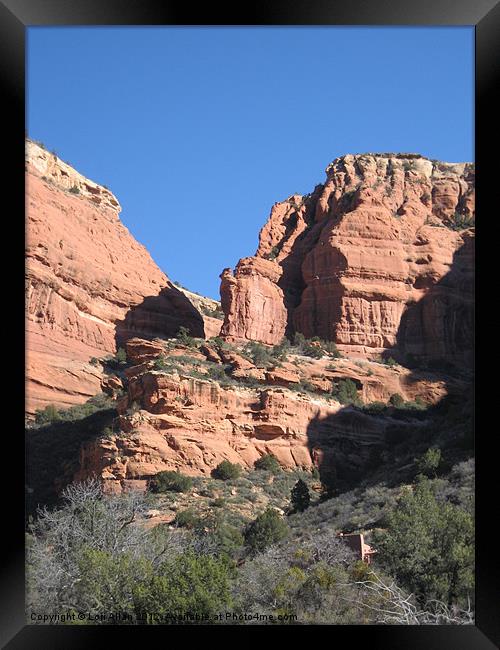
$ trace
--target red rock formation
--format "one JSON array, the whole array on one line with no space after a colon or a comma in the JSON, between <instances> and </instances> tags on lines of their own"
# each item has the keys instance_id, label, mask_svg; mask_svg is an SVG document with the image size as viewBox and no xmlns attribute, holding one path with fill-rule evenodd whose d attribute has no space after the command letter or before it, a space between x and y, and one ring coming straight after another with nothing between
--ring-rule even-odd
<instances>
[{"instance_id":1,"label":"red rock formation","mask_svg":"<svg viewBox=\"0 0 500 650\"><path fill-rule=\"evenodd\" d=\"M418 333L411 327L411 353L424 356L435 355L451 360L463 360L463 347L472 348L470 307L471 291L465 296L453 289L457 274L450 274L455 255L464 244L468 249L461 259L463 271L470 277L473 271L472 229L457 231L451 229L456 214L474 219L474 165L465 163L457 164L436 162L411 154L346 155L334 161L326 170L327 180L306 197L295 195L273 207L268 221L261 231L259 245L255 257L241 259L233 275L227 268L221 276L221 295L225 319L221 334L229 339L254 339L269 344L279 343L285 333L301 332L308 338L315 336L335 341L341 351L365 358L394 348L409 352L398 337L402 316L413 304L421 302L446 275L449 281L441 283L441 303L447 305L454 293L454 313L460 312L464 318L459 342L452 340L458 333L445 325L443 309L431 311L430 301L421 313L426 320ZM428 343L436 329L440 331L438 345Z\"/></svg>"},{"instance_id":2,"label":"red rock formation","mask_svg":"<svg viewBox=\"0 0 500 650\"><path fill-rule=\"evenodd\" d=\"M84 177L54 155L29 140L26 145L27 233L26 293L27 299L27 413L51 403L63 407L82 402L100 390L101 373L99 368L88 363L90 359L115 352L118 342L138 333L142 335L175 335L180 325L188 326L196 336L203 336L203 322L199 313L185 296L177 290L155 264L143 246L134 239L119 219L120 205L110 191Z\"/></svg>"},{"instance_id":3,"label":"red rock formation","mask_svg":"<svg viewBox=\"0 0 500 650\"><path fill-rule=\"evenodd\" d=\"M213 380L198 378L204 367L196 362L197 377L191 377L184 350L175 348L168 351L169 361L181 358L178 371L155 371L148 360L125 371L128 381L127 395L118 398L117 407L120 416L113 429L116 434L87 443L81 450L80 469L75 478L80 479L95 474L104 479L108 490L117 492L128 487L144 488L147 479L160 471L176 469L189 474L208 474L223 458L250 468L262 454L273 454L285 468L311 468L313 464L321 464L330 453L347 467L360 469L367 460L373 445L380 444L387 428L394 424L390 417L374 418L352 409L347 409L325 395L300 392L277 385L298 383L299 375L307 378L321 390L331 392L332 382L349 377L357 384L360 396L367 402L378 400L387 402L391 394L399 392L406 401L420 397L432 404L440 400L451 387L438 379L432 380L428 374L420 378L404 367L389 367L380 363L337 359L332 367L331 359L307 360L294 356L280 368L267 371L257 369L233 351L221 351L226 360L232 359L231 377L252 377L261 381L263 386L247 387L243 384L224 386ZM148 342L133 340L133 347L138 352L148 350ZM190 349L188 358L199 360L204 356ZM396 426L405 428L406 424L398 420Z\"/></svg>"},{"instance_id":4,"label":"red rock formation","mask_svg":"<svg viewBox=\"0 0 500 650\"><path fill-rule=\"evenodd\" d=\"M208 474L223 458L250 467L258 457L266 453L274 454L284 467L311 467L312 461L308 448L307 427L314 417L323 418L337 411L341 406L320 399L316 400L278 388L258 391L242 388L221 388L217 383L197 379L168 377L152 371L130 380L128 397L119 403L121 433L85 445L81 453L81 467L76 480L95 473L111 483L108 487L115 492L124 480L143 480L165 469L180 469L187 474ZM125 410L132 402L138 403L142 410L126 416Z\"/></svg>"},{"instance_id":5,"label":"red rock formation","mask_svg":"<svg viewBox=\"0 0 500 650\"><path fill-rule=\"evenodd\" d=\"M221 275L221 304L226 317L220 334L229 340L247 339L256 340L271 344L281 340L286 326L287 313L284 304L284 295L278 284L282 271L281 267L276 263L272 261L255 257L242 259L239 263L234 278L230 269L225 269Z\"/></svg>"}]
</instances>

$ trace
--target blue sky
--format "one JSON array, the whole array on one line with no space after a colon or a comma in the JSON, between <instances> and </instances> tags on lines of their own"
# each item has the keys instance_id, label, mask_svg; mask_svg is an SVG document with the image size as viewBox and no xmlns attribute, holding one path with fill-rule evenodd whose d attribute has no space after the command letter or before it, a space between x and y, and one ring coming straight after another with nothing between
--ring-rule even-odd
<instances>
[{"instance_id":1,"label":"blue sky","mask_svg":"<svg viewBox=\"0 0 500 650\"><path fill-rule=\"evenodd\" d=\"M473 161L473 135L474 33L472 27L369 27L263 28L102 27L28 28L27 65L27 128L29 136L40 141L88 177L111 188L122 205L122 220L170 278L197 292L218 298L220 270L255 252L259 232L273 204L295 193L307 193L324 180L324 168L335 158L344 154L381 151L414 152L445 161Z\"/></svg>"}]
</instances>

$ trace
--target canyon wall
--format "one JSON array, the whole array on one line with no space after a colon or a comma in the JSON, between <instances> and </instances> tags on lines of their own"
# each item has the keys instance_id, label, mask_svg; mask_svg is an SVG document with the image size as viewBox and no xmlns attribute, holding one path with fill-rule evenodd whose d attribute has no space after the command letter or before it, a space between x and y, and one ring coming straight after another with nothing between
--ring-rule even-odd
<instances>
[{"instance_id":1,"label":"canyon wall","mask_svg":"<svg viewBox=\"0 0 500 650\"><path fill-rule=\"evenodd\" d=\"M261 231L256 256L241 259L234 272L226 268L221 275L221 297L225 318L221 333L228 341L257 340L267 344L276 344L286 335L301 331L308 339L315 336L334 341L342 352L366 359L386 352L403 359L408 355L464 363L472 356L474 233L474 165L467 163L454 164L429 160L416 154L367 154L345 156L335 160L326 170L326 181L307 196L295 195L273 206L269 219Z\"/></svg>"},{"instance_id":2,"label":"canyon wall","mask_svg":"<svg viewBox=\"0 0 500 650\"><path fill-rule=\"evenodd\" d=\"M180 325L188 327L195 336L204 336L204 322L202 316L185 295L175 287L156 265L144 247L135 240L120 220L120 206L115 196L106 188L86 178L56 156L34 142L26 141L26 382L26 412L31 413L49 403L63 408L83 401L100 391L101 373L97 367L89 363L91 358L113 354L122 341L136 334L147 337L175 335Z\"/></svg>"},{"instance_id":3,"label":"canyon wall","mask_svg":"<svg viewBox=\"0 0 500 650\"><path fill-rule=\"evenodd\" d=\"M224 458L249 469L261 455L271 454L286 468L334 467L338 475L356 475L362 472L373 451L383 445L388 431L395 428L403 433L422 424L409 418L404 422L392 408L382 418L339 403L331 394L333 383L348 378L354 382L363 401L387 403L391 395L398 393L405 400L421 399L430 405L438 403L450 390L456 393L464 389L459 379L446 382L428 373L420 375L400 366L387 366L382 363L344 359L313 359L290 353L288 360L267 369L259 368L236 351L208 345L190 349L178 344L165 348L161 342L150 342L135 338L127 342L127 356L131 365L124 370L122 380L127 392L117 399L118 417L104 435L98 436L81 447L76 481L95 475L104 481L107 492L117 492L131 488L145 489L148 480L162 470L175 470L194 475L208 475ZM213 380L214 365L220 371Z\"/></svg>"}]
</instances>

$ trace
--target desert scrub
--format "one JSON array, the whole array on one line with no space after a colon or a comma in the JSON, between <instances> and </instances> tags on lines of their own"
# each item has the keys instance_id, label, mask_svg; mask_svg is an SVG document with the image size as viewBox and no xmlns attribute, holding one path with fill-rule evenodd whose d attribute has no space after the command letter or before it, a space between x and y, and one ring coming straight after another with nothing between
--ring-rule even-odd
<instances>
[{"instance_id":1,"label":"desert scrub","mask_svg":"<svg viewBox=\"0 0 500 650\"><path fill-rule=\"evenodd\" d=\"M399 408L403 406L404 404L404 400L402 396L398 393L395 393L390 396L389 400L389 404L394 407Z\"/></svg>"},{"instance_id":2,"label":"desert scrub","mask_svg":"<svg viewBox=\"0 0 500 650\"><path fill-rule=\"evenodd\" d=\"M67 409L62 409L58 410L54 405L50 404L44 408L35 412L35 424L42 426L56 422L67 421L76 421L87 417L99 411L107 409L114 409L115 405L114 400L102 393L92 397L84 404L74 406Z\"/></svg>"},{"instance_id":3,"label":"desert scrub","mask_svg":"<svg viewBox=\"0 0 500 650\"><path fill-rule=\"evenodd\" d=\"M192 486L192 478L175 471L162 471L155 475L150 481L149 486L149 490L155 493L170 492L188 492Z\"/></svg>"},{"instance_id":4,"label":"desert scrub","mask_svg":"<svg viewBox=\"0 0 500 650\"><path fill-rule=\"evenodd\" d=\"M246 345L243 351L246 357L251 359L255 366L259 368L266 368L273 362L270 349L269 349L261 343L252 341Z\"/></svg>"},{"instance_id":5,"label":"desert scrub","mask_svg":"<svg viewBox=\"0 0 500 650\"><path fill-rule=\"evenodd\" d=\"M465 229L470 228L475 226L475 221L474 216L470 215L466 215L456 212L450 220L446 222L446 226L455 231L460 231Z\"/></svg>"},{"instance_id":6,"label":"desert scrub","mask_svg":"<svg viewBox=\"0 0 500 650\"><path fill-rule=\"evenodd\" d=\"M357 387L354 381L348 378L349 379L342 379L335 383L332 389L332 394L342 405L356 405L360 406L362 403L358 393Z\"/></svg>"},{"instance_id":7,"label":"desert scrub","mask_svg":"<svg viewBox=\"0 0 500 650\"><path fill-rule=\"evenodd\" d=\"M191 348L196 348L197 344L195 338L190 335L190 330L184 326L180 326L177 335L177 339L179 342L181 344Z\"/></svg>"},{"instance_id":8,"label":"desert scrub","mask_svg":"<svg viewBox=\"0 0 500 650\"><path fill-rule=\"evenodd\" d=\"M175 518L174 523L177 527L182 528L186 528L190 529L201 528L203 525L203 520L197 513L195 509L191 508L186 508L186 509L178 511Z\"/></svg>"},{"instance_id":9,"label":"desert scrub","mask_svg":"<svg viewBox=\"0 0 500 650\"><path fill-rule=\"evenodd\" d=\"M268 508L252 522L247 527L244 534L246 545L253 554L264 551L267 547L277 543L288 535L289 529L287 524L279 513L272 508Z\"/></svg>"},{"instance_id":10,"label":"desert scrub","mask_svg":"<svg viewBox=\"0 0 500 650\"><path fill-rule=\"evenodd\" d=\"M261 457L255 461L254 466L255 470L266 470L274 474L278 474L281 470L281 466L277 459L272 454L266 454Z\"/></svg>"},{"instance_id":11,"label":"desert scrub","mask_svg":"<svg viewBox=\"0 0 500 650\"><path fill-rule=\"evenodd\" d=\"M241 473L241 466L237 464L232 463L227 460L225 460L220 463L212 470L212 474L213 478L225 481L232 479L238 478Z\"/></svg>"}]
</instances>

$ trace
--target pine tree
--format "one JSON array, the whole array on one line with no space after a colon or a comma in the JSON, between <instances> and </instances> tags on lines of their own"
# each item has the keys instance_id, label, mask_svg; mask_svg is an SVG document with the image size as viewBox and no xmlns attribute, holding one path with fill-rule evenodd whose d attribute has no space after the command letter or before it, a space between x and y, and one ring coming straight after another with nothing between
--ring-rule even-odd
<instances>
[{"instance_id":1,"label":"pine tree","mask_svg":"<svg viewBox=\"0 0 500 650\"><path fill-rule=\"evenodd\" d=\"M292 489L291 494L291 499L292 505L295 511L301 512L308 508L310 504L310 499L311 499L309 490L305 482L301 479L299 479Z\"/></svg>"}]
</instances>

